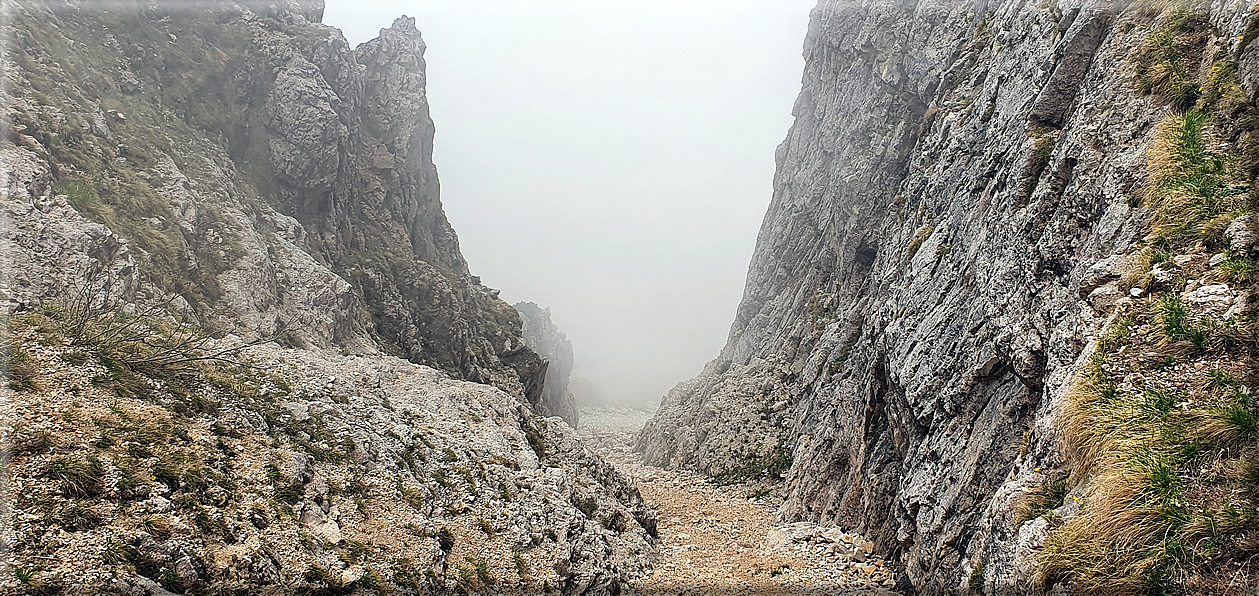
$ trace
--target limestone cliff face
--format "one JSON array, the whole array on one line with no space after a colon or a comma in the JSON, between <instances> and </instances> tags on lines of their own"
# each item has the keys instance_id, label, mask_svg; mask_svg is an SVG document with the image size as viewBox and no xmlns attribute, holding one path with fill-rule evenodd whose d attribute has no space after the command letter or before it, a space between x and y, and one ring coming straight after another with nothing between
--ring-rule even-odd
<instances>
[{"instance_id":1,"label":"limestone cliff face","mask_svg":"<svg viewBox=\"0 0 1259 596\"><path fill-rule=\"evenodd\" d=\"M835 522L876 539L904 568L903 582L924 593L965 592L973 561L997 559L1002 563L985 567L990 589L1012 593L1027 589L1032 566L1012 514L1018 495L1040 467L1056 463L1055 421L1078 357L1107 314L1094 289L1119 275L1119 259L1147 234L1148 211L1141 206L1148 146L1168 106L1138 90L1134 56L1167 15L1154 9L1089 2L887 2L872 0L822 0L813 13L805 48L806 66L793 127L777 152L774 190L727 346L699 377L674 387L637 441L649 462L718 474L770 458L780 444L792 455L781 517ZM1237 61L1243 83L1259 75L1248 62L1257 50L1241 35L1251 17L1249 4L1217 2L1204 6L1211 31L1200 56L1204 71L1221 55Z\"/></svg>"},{"instance_id":2,"label":"limestone cliff face","mask_svg":"<svg viewBox=\"0 0 1259 596\"><path fill-rule=\"evenodd\" d=\"M32 212L24 201L11 216L22 220L6 231L14 244L33 226L58 236L44 241L50 250L6 250L15 264L42 264L41 269L16 268L6 282L8 301L19 304L59 293L74 283L57 264L93 254L91 267L124 296L176 294L188 314L245 336L268 335L283 327L287 341L360 351L385 351L471 380L492 383L532 401L542 389L543 361L521 343L519 315L470 273L440 203L437 173L431 158L434 129L425 95L424 44L412 18L400 18L376 39L352 50L338 30L320 24L322 1L283 2L168 2L92 4L22 1L10 10L8 116L13 128L5 150L10 193L46 204ZM109 233L81 232L61 223L61 215L102 224Z\"/></svg>"},{"instance_id":3,"label":"limestone cliff face","mask_svg":"<svg viewBox=\"0 0 1259 596\"><path fill-rule=\"evenodd\" d=\"M574 396L569 387L574 362L573 345L551 320L549 307L545 309L532 302L522 302L513 305L523 319L523 339L525 344L547 361L544 389L534 407L539 414L547 416L559 416L576 429L579 417Z\"/></svg>"}]
</instances>

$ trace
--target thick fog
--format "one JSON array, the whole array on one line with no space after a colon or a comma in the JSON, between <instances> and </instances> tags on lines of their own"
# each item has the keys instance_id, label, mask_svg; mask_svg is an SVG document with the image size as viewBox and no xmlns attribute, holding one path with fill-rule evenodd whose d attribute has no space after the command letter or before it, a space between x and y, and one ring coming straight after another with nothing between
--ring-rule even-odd
<instances>
[{"instance_id":1,"label":"thick fog","mask_svg":"<svg viewBox=\"0 0 1259 596\"><path fill-rule=\"evenodd\" d=\"M472 270L510 302L528 300L551 308L554 320L575 345L579 399L590 385L609 399L653 406L672 385L696 374L723 346L739 300L759 225L770 200L774 150L788 131L803 64L801 54L812 0L485 1L327 0L325 23L341 28L353 45L368 40L402 13L414 17L427 43L428 93L436 128L435 157L442 183L442 200Z\"/></svg>"}]
</instances>

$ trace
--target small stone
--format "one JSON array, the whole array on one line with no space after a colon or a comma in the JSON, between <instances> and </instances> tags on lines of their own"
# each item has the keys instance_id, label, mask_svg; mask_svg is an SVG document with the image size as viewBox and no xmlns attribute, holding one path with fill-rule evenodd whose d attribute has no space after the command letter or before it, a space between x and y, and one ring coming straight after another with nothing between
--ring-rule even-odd
<instances>
[{"instance_id":1,"label":"small stone","mask_svg":"<svg viewBox=\"0 0 1259 596\"><path fill-rule=\"evenodd\" d=\"M1115 284L1109 284L1098 287L1087 295L1087 302L1095 309L1099 311L1108 310L1117 304L1119 299L1123 297L1121 290Z\"/></svg>"},{"instance_id":2,"label":"small stone","mask_svg":"<svg viewBox=\"0 0 1259 596\"><path fill-rule=\"evenodd\" d=\"M148 509L156 513L162 513L169 512L172 508L171 502L167 499L159 495L155 495L145 502Z\"/></svg>"},{"instance_id":3,"label":"small stone","mask_svg":"<svg viewBox=\"0 0 1259 596\"><path fill-rule=\"evenodd\" d=\"M1175 276L1173 272L1164 270L1160 267L1156 265L1151 270L1151 275L1156 283L1163 284L1169 284L1174 280Z\"/></svg>"},{"instance_id":4,"label":"small stone","mask_svg":"<svg viewBox=\"0 0 1259 596\"><path fill-rule=\"evenodd\" d=\"M1245 254L1251 251L1259 240L1259 232L1256 232L1256 218L1254 214L1247 214L1233 220L1225 230L1225 236L1228 240L1230 250L1236 254Z\"/></svg>"},{"instance_id":5,"label":"small stone","mask_svg":"<svg viewBox=\"0 0 1259 596\"><path fill-rule=\"evenodd\" d=\"M309 405L296 402L288 402L281 405L282 408L288 411L296 422L301 422L311 419Z\"/></svg>"},{"instance_id":6,"label":"small stone","mask_svg":"<svg viewBox=\"0 0 1259 596\"><path fill-rule=\"evenodd\" d=\"M1182 298L1187 302L1210 309L1225 310L1232 305L1235 295L1226 284L1210 284L1185 293Z\"/></svg>"},{"instance_id":7,"label":"small stone","mask_svg":"<svg viewBox=\"0 0 1259 596\"><path fill-rule=\"evenodd\" d=\"M303 508L298 520L304 525L311 527L317 526L322 524L326 521L326 517L325 513L321 507L308 501Z\"/></svg>"},{"instance_id":8,"label":"small stone","mask_svg":"<svg viewBox=\"0 0 1259 596\"><path fill-rule=\"evenodd\" d=\"M180 584L186 589L192 587L200 578L193 563L189 557L183 557L175 564L175 572L179 579Z\"/></svg>"},{"instance_id":9,"label":"small stone","mask_svg":"<svg viewBox=\"0 0 1259 596\"><path fill-rule=\"evenodd\" d=\"M1097 288L1103 285L1120 278L1120 273L1117 268L1120 261L1119 256L1111 256L1096 263L1089 268L1085 273L1079 284L1080 291L1081 295L1087 295Z\"/></svg>"},{"instance_id":10,"label":"small stone","mask_svg":"<svg viewBox=\"0 0 1259 596\"><path fill-rule=\"evenodd\" d=\"M1249 303L1247 296L1244 294L1239 294L1234 300L1231 307L1223 314L1224 319L1228 320L1236 317L1246 311Z\"/></svg>"}]
</instances>

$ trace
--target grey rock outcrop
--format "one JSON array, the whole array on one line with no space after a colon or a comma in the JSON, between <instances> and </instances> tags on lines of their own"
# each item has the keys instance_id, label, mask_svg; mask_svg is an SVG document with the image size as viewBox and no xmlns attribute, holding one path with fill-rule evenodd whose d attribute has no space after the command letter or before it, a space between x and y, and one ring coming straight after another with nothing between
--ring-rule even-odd
<instances>
[{"instance_id":1,"label":"grey rock outcrop","mask_svg":"<svg viewBox=\"0 0 1259 596\"><path fill-rule=\"evenodd\" d=\"M526 345L546 360L545 386L537 402L533 404L536 412L544 416L559 416L575 429L578 425L579 415L574 396L569 387L574 358L572 342L552 322L549 308L543 308L532 302L520 302L513 306L520 313L523 323L523 339Z\"/></svg>"},{"instance_id":2,"label":"grey rock outcrop","mask_svg":"<svg viewBox=\"0 0 1259 596\"><path fill-rule=\"evenodd\" d=\"M1244 256L1251 252L1259 241L1259 233L1256 218L1253 214L1247 214L1232 221L1225 230L1225 235L1229 242L1229 248L1235 255Z\"/></svg>"},{"instance_id":3,"label":"grey rock outcrop","mask_svg":"<svg viewBox=\"0 0 1259 596\"><path fill-rule=\"evenodd\" d=\"M287 183L302 189L329 189L339 170L342 145L347 139L348 131L333 106L339 100L312 63L297 56L276 78L275 87L268 98L266 109L269 120L265 126L271 134L268 153L273 167L279 177Z\"/></svg>"},{"instance_id":4,"label":"grey rock outcrop","mask_svg":"<svg viewBox=\"0 0 1259 596\"><path fill-rule=\"evenodd\" d=\"M1042 470L1060 466L1055 421L1082 350L1116 301L1099 296L1120 275L1094 263L1129 252L1147 231L1148 211L1139 207L1149 144L1167 108L1136 90L1134 57L1158 23L1156 10L1093 2L922 2L822 0L812 14L805 50L806 66L793 126L777 152L773 196L750 264L745 292L724 350L698 377L674 387L636 441L647 462L717 474L745 467L784 441L792 455L780 517L844 526L871 538L903 568L902 585L922 593L965 593L972 569L983 560L988 594L1028 591L1038 530L1013 523L1021 492L1044 481ZM1209 9L1213 44L1236 53L1250 7L1216 2ZM1253 80L1256 72L1242 60L1240 80ZM1085 299L1096 293L1098 311Z\"/></svg>"}]
</instances>

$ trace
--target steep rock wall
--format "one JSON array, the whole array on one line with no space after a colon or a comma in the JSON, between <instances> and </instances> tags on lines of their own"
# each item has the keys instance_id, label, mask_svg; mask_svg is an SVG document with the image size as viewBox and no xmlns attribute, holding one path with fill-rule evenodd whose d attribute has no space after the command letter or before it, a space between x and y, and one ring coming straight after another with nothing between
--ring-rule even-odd
<instances>
[{"instance_id":1,"label":"steep rock wall","mask_svg":"<svg viewBox=\"0 0 1259 596\"><path fill-rule=\"evenodd\" d=\"M777 152L774 191L749 270L746 288L725 349L698 377L674 387L637 441L648 462L718 474L767 461L783 446L791 458L780 517L840 523L873 538L903 566L902 587L926 593L965 593L975 560L999 560L986 568L988 586L1002 594L1030 590L1034 556L1013 517L1019 494L1059 459L1054 424L1077 359L1106 316L1105 305L1085 300L1095 288L1123 272L1119 262L1147 233L1148 211L1141 205L1148 145L1169 107L1137 90L1135 57L1151 33L1169 14L1151 6L1084 2L899 2L822 0L813 13L805 48L806 66L793 127ZM1242 56L1239 77L1249 81L1245 28L1251 17L1248 4L1218 2L1204 6L1213 30L1199 58L1205 70L1218 56Z\"/></svg>"},{"instance_id":2,"label":"steep rock wall","mask_svg":"<svg viewBox=\"0 0 1259 596\"><path fill-rule=\"evenodd\" d=\"M579 416L573 393L569 389L570 378L574 362L573 345L551 320L549 308L543 308L532 302L520 302L513 306L520 313L523 323L523 339L525 344L547 361L544 387L538 402L533 405L538 413L545 416L559 416L576 429Z\"/></svg>"}]
</instances>

